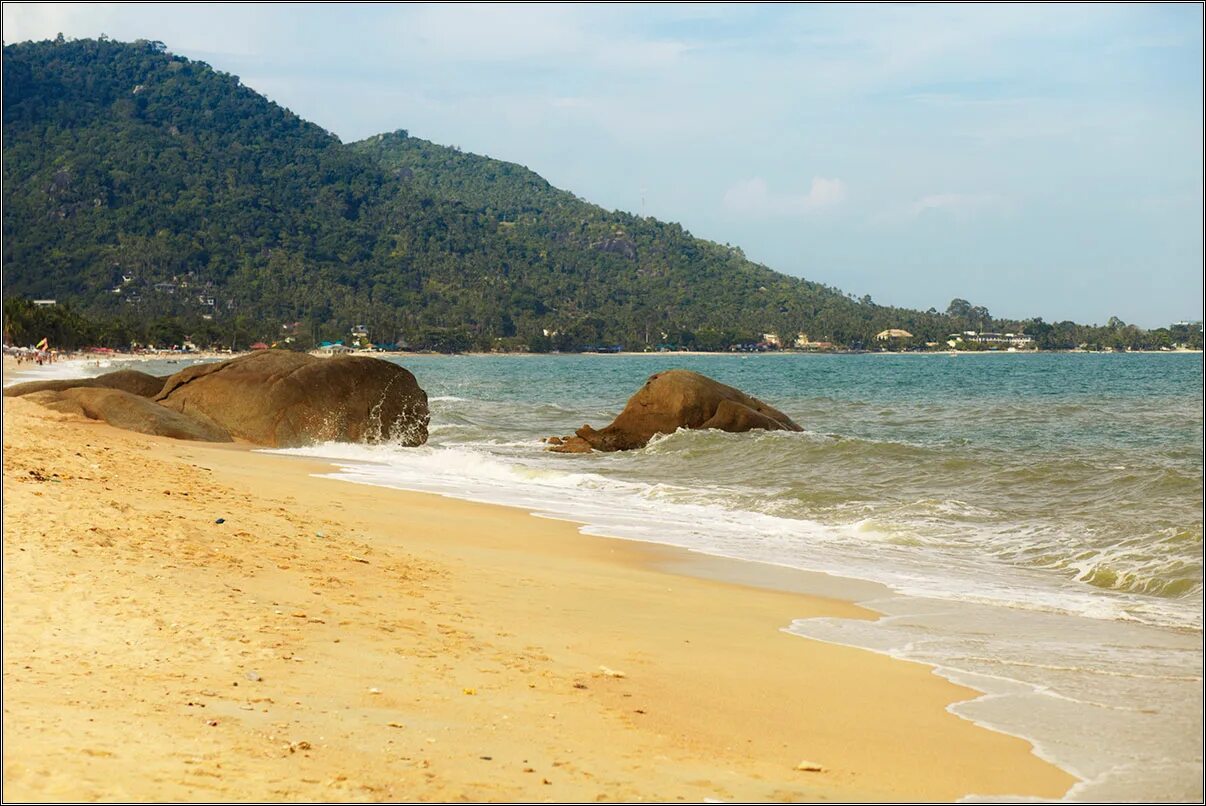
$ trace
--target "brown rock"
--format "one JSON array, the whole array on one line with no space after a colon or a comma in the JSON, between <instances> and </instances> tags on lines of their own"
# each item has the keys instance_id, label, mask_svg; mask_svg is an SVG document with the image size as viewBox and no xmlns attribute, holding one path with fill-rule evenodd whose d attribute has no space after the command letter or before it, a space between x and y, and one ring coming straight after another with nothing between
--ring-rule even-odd
<instances>
[{"instance_id":1,"label":"brown rock","mask_svg":"<svg viewBox=\"0 0 1206 806\"><path fill-rule=\"evenodd\" d=\"M356 442L394 440L411 447L426 442L429 417L427 397L410 372L395 364L371 357L349 356L318 358L302 353L266 350L221 362L191 366L168 378L156 402L227 431L233 436L267 446L286 447L330 440Z\"/></svg>"},{"instance_id":2,"label":"brown rock","mask_svg":"<svg viewBox=\"0 0 1206 806\"><path fill-rule=\"evenodd\" d=\"M651 376L643 387L630 399L622 412L611 424L599 431L586 424L577 431L575 437L567 437L564 444L548 449L559 452L584 452L590 449L605 451L625 450L644 447L655 434L671 433L679 428L700 429L717 429L732 432L743 432L754 429L801 431L801 427L782 412L736 389L694 372L683 370L669 370Z\"/></svg>"},{"instance_id":3,"label":"brown rock","mask_svg":"<svg viewBox=\"0 0 1206 806\"><path fill-rule=\"evenodd\" d=\"M592 451L590 443L578 436L568 436L564 438L552 438L558 440L555 442L550 441L551 447L547 449L552 452L573 453L588 453Z\"/></svg>"},{"instance_id":4,"label":"brown rock","mask_svg":"<svg viewBox=\"0 0 1206 806\"><path fill-rule=\"evenodd\" d=\"M18 384L3 389L4 396L20 396L43 391L60 391L76 388L101 388L116 389L150 399L160 392L167 378L153 375L135 370L120 370L95 377L57 380L35 381Z\"/></svg>"},{"instance_id":5,"label":"brown rock","mask_svg":"<svg viewBox=\"0 0 1206 806\"><path fill-rule=\"evenodd\" d=\"M223 429L196 420L137 395L122 390L90 387L60 390L47 390L30 393L25 398L54 410L104 421L116 427L148 434L191 440L217 442L228 442L232 439Z\"/></svg>"}]
</instances>

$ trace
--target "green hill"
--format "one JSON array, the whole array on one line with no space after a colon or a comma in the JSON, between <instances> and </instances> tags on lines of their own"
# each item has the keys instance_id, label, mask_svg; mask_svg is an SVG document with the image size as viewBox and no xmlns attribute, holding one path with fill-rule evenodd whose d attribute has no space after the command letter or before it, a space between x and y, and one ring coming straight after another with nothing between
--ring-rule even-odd
<instances>
[{"instance_id":1,"label":"green hill","mask_svg":"<svg viewBox=\"0 0 1206 806\"><path fill-rule=\"evenodd\" d=\"M4 47L4 294L72 300L83 312L144 322L169 317L202 334L234 332L269 341L294 321L305 338L340 338L352 323L366 323L377 340L405 339L418 346L484 347L497 342L569 349L592 344L622 344L631 349L662 342L712 349L770 332L849 344L867 341L882 328L903 327L922 339L944 337L954 323L944 315L886 308L753 264L737 249L693 237L677 224L602 209L554 187L527 168L446 148L395 131L348 145L205 64L169 54L160 42L56 41Z\"/></svg>"}]
</instances>

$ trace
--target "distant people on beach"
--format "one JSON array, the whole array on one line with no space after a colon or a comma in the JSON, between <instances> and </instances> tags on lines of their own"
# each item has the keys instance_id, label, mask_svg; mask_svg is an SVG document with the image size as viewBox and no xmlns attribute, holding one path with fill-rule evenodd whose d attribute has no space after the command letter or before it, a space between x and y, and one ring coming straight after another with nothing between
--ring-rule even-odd
<instances>
[{"instance_id":1,"label":"distant people on beach","mask_svg":"<svg viewBox=\"0 0 1206 806\"><path fill-rule=\"evenodd\" d=\"M18 366L28 363L34 363L39 366L55 363L59 356L54 351L38 351L36 352L20 352L15 355L15 359Z\"/></svg>"}]
</instances>

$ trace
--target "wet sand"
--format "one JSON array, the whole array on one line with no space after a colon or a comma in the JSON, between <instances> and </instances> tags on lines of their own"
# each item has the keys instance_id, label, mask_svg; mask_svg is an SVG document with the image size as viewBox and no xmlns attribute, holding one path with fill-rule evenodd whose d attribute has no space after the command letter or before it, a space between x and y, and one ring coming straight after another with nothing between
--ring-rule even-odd
<instances>
[{"instance_id":1,"label":"wet sand","mask_svg":"<svg viewBox=\"0 0 1206 806\"><path fill-rule=\"evenodd\" d=\"M822 597L792 591L769 575L757 585L691 575L691 556L673 549L581 535L573 525L506 508L313 478L327 466L308 460L140 435L4 399L4 793L6 800L777 800L952 800L971 793L1059 797L1076 781L1034 755L1028 742L978 727L944 710L975 693L942 680L924 666L788 635L781 628L808 616L876 617L843 600L840 580ZM798 770L801 760L823 769Z\"/></svg>"}]
</instances>

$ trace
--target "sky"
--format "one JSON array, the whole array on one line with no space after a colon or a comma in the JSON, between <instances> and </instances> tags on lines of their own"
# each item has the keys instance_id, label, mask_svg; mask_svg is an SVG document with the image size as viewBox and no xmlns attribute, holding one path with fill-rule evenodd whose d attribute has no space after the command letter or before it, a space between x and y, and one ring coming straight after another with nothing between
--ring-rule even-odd
<instances>
[{"instance_id":1,"label":"sky","mask_svg":"<svg viewBox=\"0 0 1206 806\"><path fill-rule=\"evenodd\" d=\"M966 299L1000 317L1103 323L1112 316L1148 328L1203 317L1203 8L1200 4L1092 5L471 5L6 3L3 7L4 43L66 36L161 40L174 53L206 62L348 142L392 130L528 166L556 185L602 206L678 222L696 236L741 247L747 256L772 268L889 304L943 311L953 298Z\"/></svg>"}]
</instances>

